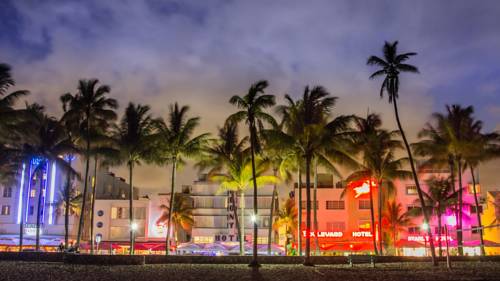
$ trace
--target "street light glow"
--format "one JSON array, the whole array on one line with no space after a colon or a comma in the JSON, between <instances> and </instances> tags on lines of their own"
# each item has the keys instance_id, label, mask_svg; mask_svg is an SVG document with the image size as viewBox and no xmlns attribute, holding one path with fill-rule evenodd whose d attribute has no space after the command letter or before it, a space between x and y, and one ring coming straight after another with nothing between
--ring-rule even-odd
<instances>
[{"instance_id":1,"label":"street light glow","mask_svg":"<svg viewBox=\"0 0 500 281\"><path fill-rule=\"evenodd\" d=\"M427 223L423 223L422 225L422 229L424 230L428 230L429 229L429 225Z\"/></svg>"},{"instance_id":2,"label":"street light glow","mask_svg":"<svg viewBox=\"0 0 500 281\"><path fill-rule=\"evenodd\" d=\"M135 222L134 221L131 225L131 229L134 231L136 231L138 228L138 224Z\"/></svg>"}]
</instances>

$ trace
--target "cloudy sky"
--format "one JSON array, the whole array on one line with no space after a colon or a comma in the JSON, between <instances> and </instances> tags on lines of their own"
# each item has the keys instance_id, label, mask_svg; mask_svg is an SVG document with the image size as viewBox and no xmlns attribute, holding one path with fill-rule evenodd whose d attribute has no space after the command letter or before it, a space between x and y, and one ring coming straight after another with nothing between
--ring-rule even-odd
<instances>
[{"instance_id":1,"label":"cloudy sky","mask_svg":"<svg viewBox=\"0 0 500 281\"><path fill-rule=\"evenodd\" d=\"M411 62L420 68L421 75L403 75L400 96L402 118L412 139L434 111L442 111L445 104L457 103L475 106L477 117L483 120L487 130L500 129L500 1L376 1L372 0L360 1L226 1L106 0L70 1L2 0L0 4L0 61L11 64L18 87L31 90L30 100L42 103L55 115L62 113L58 97L65 92L75 92L78 79L94 77L111 86L113 95L124 108L129 101L151 104L155 114L164 116L171 102L191 105L191 113L202 117L202 130L214 131L234 109L227 102L231 95L243 93L252 82L261 79L270 80L269 92L281 97L285 92L297 97L306 85L322 84L339 99L335 114L377 112L382 114L387 128L395 128L391 107L377 96L380 82L367 80L372 68L365 65L368 55L379 54L384 41L400 40L400 51L414 51L419 53ZM139 186L150 189L166 188L169 174L165 168L143 166L138 170L136 178ZM495 163L483 168L483 181L493 186ZM186 184L193 180L193 171L187 167L180 179ZM127 172L117 169L118 174L125 177Z\"/></svg>"}]
</instances>

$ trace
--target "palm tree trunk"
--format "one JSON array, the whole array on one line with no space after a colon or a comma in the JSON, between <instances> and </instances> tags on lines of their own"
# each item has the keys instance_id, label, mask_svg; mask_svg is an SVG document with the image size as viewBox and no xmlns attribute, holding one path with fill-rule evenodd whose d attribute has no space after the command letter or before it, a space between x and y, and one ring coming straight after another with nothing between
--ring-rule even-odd
<instances>
[{"instance_id":1,"label":"palm tree trunk","mask_svg":"<svg viewBox=\"0 0 500 281\"><path fill-rule=\"evenodd\" d=\"M245 255L245 196L244 191L240 191L240 205L241 213L240 232L240 242L241 240L240 247L240 255Z\"/></svg>"},{"instance_id":2,"label":"palm tree trunk","mask_svg":"<svg viewBox=\"0 0 500 281\"><path fill-rule=\"evenodd\" d=\"M310 152L307 152L305 157L306 163L306 219L306 238L305 253L304 266L311 266L313 265L310 258L310 249L311 243L310 239L311 221L311 185L310 178L311 170L310 172L311 160L312 157Z\"/></svg>"},{"instance_id":3,"label":"palm tree trunk","mask_svg":"<svg viewBox=\"0 0 500 281\"><path fill-rule=\"evenodd\" d=\"M233 203L233 213L234 215L237 232L237 236L240 237L241 237L241 232L237 209L238 207L236 203L236 196L234 191L230 191L230 195ZM240 251L243 247L243 242L242 240L238 238L239 241ZM241 255L241 252L240 253Z\"/></svg>"},{"instance_id":4,"label":"palm tree trunk","mask_svg":"<svg viewBox=\"0 0 500 281\"><path fill-rule=\"evenodd\" d=\"M42 168L39 168L39 174L40 174L39 178L40 184L39 183L38 201L37 206L36 227L36 241L35 250L38 251L40 250L40 220L42 215L41 211L43 206L42 205L43 185L43 172Z\"/></svg>"},{"instance_id":5,"label":"palm tree trunk","mask_svg":"<svg viewBox=\"0 0 500 281\"><path fill-rule=\"evenodd\" d=\"M429 224L429 216L426 208L422 190L419 181L414 162L411 150L407 139L401 124L398 112L397 102L397 98L393 98L393 103L395 115L399 131L400 131L409 159L410 165L415 183L416 184L418 196L421 203L422 212L424 216L424 223ZM434 266L438 265L435 254L434 242L432 238L432 232L430 226L427 231L430 240L429 242L431 250L432 262ZM394 92L392 96L394 97Z\"/></svg>"},{"instance_id":6,"label":"palm tree trunk","mask_svg":"<svg viewBox=\"0 0 500 281\"><path fill-rule=\"evenodd\" d=\"M315 239L315 244L316 256L320 255L319 243L318 238L318 228L317 207L317 195L318 179L317 168L318 164L317 163L317 159L315 159L314 166L314 182L313 201L313 205L314 227Z\"/></svg>"},{"instance_id":7,"label":"palm tree trunk","mask_svg":"<svg viewBox=\"0 0 500 281\"><path fill-rule=\"evenodd\" d=\"M397 240L396 242L397 236L397 231L395 227L393 227L393 242L395 253L396 256L400 255L399 254L397 246Z\"/></svg>"},{"instance_id":8,"label":"palm tree trunk","mask_svg":"<svg viewBox=\"0 0 500 281\"><path fill-rule=\"evenodd\" d=\"M97 185L97 174L98 158L96 155L94 158L94 178L92 184L91 206L90 223L90 243L91 247L90 252L92 255L94 252L95 245L94 230L94 222L95 214L94 216L95 206L96 187Z\"/></svg>"},{"instance_id":9,"label":"palm tree trunk","mask_svg":"<svg viewBox=\"0 0 500 281\"><path fill-rule=\"evenodd\" d=\"M88 136L87 135L86 154L86 164L85 169L84 188L82 198L82 204L80 216L79 221L77 237L75 248L78 250L80 246L82 232L83 230L85 213L86 209L87 198L88 180L90 164L90 140ZM88 128L87 133L89 130Z\"/></svg>"},{"instance_id":10,"label":"palm tree trunk","mask_svg":"<svg viewBox=\"0 0 500 281\"><path fill-rule=\"evenodd\" d=\"M300 162L299 160L298 167L298 229L297 227L298 233L297 240L298 256L302 256L302 175L300 166Z\"/></svg>"},{"instance_id":11,"label":"palm tree trunk","mask_svg":"<svg viewBox=\"0 0 500 281\"><path fill-rule=\"evenodd\" d=\"M166 237L166 253L167 257L169 255L170 247L170 235L172 224L171 220L172 220L173 207L174 201L174 196L175 196L174 192L176 176L177 160L175 156L172 163L171 185L170 201L169 210L169 215L167 232Z\"/></svg>"},{"instance_id":12,"label":"palm tree trunk","mask_svg":"<svg viewBox=\"0 0 500 281\"><path fill-rule=\"evenodd\" d=\"M458 197L458 202L459 206L458 211L457 232L457 243L458 251L459 255L463 256L463 230L462 232L463 226L463 193L462 172L462 161L461 157L458 157L457 162L458 160L458 178L459 182Z\"/></svg>"},{"instance_id":13,"label":"palm tree trunk","mask_svg":"<svg viewBox=\"0 0 500 281\"><path fill-rule=\"evenodd\" d=\"M382 204L383 200L382 195L383 197L382 189L382 185L383 181L379 179L378 186L378 228L379 248L379 254L383 256L383 241L382 222ZM371 189L371 182L370 184L370 191Z\"/></svg>"},{"instance_id":14,"label":"palm tree trunk","mask_svg":"<svg viewBox=\"0 0 500 281\"><path fill-rule=\"evenodd\" d=\"M473 188L475 204L477 220L479 229L480 241L480 245L481 255L485 257L484 239L483 235L483 231L481 219L481 215L479 202L477 194L476 185L476 181L473 167L471 164L470 168L471 176L472 176Z\"/></svg>"},{"instance_id":15,"label":"palm tree trunk","mask_svg":"<svg viewBox=\"0 0 500 281\"><path fill-rule=\"evenodd\" d=\"M21 200L21 204L23 203L23 194L26 193L26 198L29 198L28 188L24 188L28 183L28 187L29 186L32 180L31 173L31 161L28 161L28 173L24 175L25 180L23 188L24 192L20 194ZM24 227L24 218L25 214L24 210L25 210L24 206L21 205L21 218L20 222L19 231L19 251L21 252L23 247ZM24 164L23 163L24 167L23 169L25 170L26 164ZM25 204L29 205L28 203Z\"/></svg>"},{"instance_id":16,"label":"palm tree trunk","mask_svg":"<svg viewBox=\"0 0 500 281\"><path fill-rule=\"evenodd\" d=\"M134 216L133 207L133 201L134 197L133 190L133 165L132 161L130 161L128 167L129 165L129 185L130 183L129 190L129 218L130 238L130 250L128 254L133 255L135 251L135 233L133 233L137 230L133 228L134 223L134 219L133 214Z\"/></svg>"},{"instance_id":17,"label":"palm tree trunk","mask_svg":"<svg viewBox=\"0 0 500 281\"><path fill-rule=\"evenodd\" d=\"M255 155L255 149L256 139L255 141L256 136L254 130L253 131L254 126L253 121L250 126L251 142L250 148L251 150L252 178L253 176L253 213L254 217L253 226L253 257L251 263L248 265L254 267L259 266L258 259L258 250L257 246L258 240L258 214L257 203L258 205L257 196L257 185L256 178Z\"/></svg>"},{"instance_id":18,"label":"palm tree trunk","mask_svg":"<svg viewBox=\"0 0 500 281\"><path fill-rule=\"evenodd\" d=\"M65 216L64 218L65 230L64 243L65 249L68 249L69 243L69 221L70 201L71 177L69 169L68 168L67 174L65 192ZM69 156L68 163L69 167L71 167L72 157L72 155Z\"/></svg>"},{"instance_id":19,"label":"palm tree trunk","mask_svg":"<svg viewBox=\"0 0 500 281\"><path fill-rule=\"evenodd\" d=\"M272 229L274 215L275 201L277 189L277 184L274 184L273 186L272 199L270 209L270 216L268 232L268 239L267 244L268 242L267 251L268 255L271 255ZM275 167L273 170L273 174L276 178L277 172L276 168Z\"/></svg>"},{"instance_id":20,"label":"palm tree trunk","mask_svg":"<svg viewBox=\"0 0 500 281\"><path fill-rule=\"evenodd\" d=\"M369 186L370 186L369 190L370 204L370 209L371 225L372 239L374 251L375 255L378 255L378 251L377 247L375 229L376 231L375 224L374 210L373 203L374 203L373 198L373 194L372 190L371 183L372 180L370 178Z\"/></svg>"},{"instance_id":21,"label":"palm tree trunk","mask_svg":"<svg viewBox=\"0 0 500 281\"><path fill-rule=\"evenodd\" d=\"M438 241L439 253L439 257L442 257L442 215L439 210L438 217ZM442 208L440 207L442 206L438 206L438 209Z\"/></svg>"}]
</instances>

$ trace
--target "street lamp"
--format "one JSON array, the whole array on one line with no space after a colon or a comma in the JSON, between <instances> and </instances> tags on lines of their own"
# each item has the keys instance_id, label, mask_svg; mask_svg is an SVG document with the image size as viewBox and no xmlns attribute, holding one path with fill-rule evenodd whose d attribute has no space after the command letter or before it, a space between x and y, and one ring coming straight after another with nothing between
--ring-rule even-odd
<instances>
[{"instance_id":1,"label":"street lamp","mask_svg":"<svg viewBox=\"0 0 500 281\"><path fill-rule=\"evenodd\" d=\"M445 231L446 249L446 253L447 259L446 257L447 267L449 269L451 269L451 263L449 251L449 243L448 239L449 235L448 230L448 225L452 226L456 225L456 220L454 216L448 216L447 218L446 216Z\"/></svg>"},{"instance_id":2,"label":"street lamp","mask_svg":"<svg viewBox=\"0 0 500 281\"><path fill-rule=\"evenodd\" d=\"M102 239L102 235L100 234L96 234L95 239L96 245L97 243L96 248L98 254L99 252L99 243L100 243Z\"/></svg>"},{"instance_id":3,"label":"street lamp","mask_svg":"<svg viewBox=\"0 0 500 281\"><path fill-rule=\"evenodd\" d=\"M428 256L427 241L427 236L424 236L424 242L425 256ZM428 223L425 223L425 221L422 225L422 229L425 231L426 231L430 228L429 227Z\"/></svg>"},{"instance_id":4,"label":"street lamp","mask_svg":"<svg viewBox=\"0 0 500 281\"><path fill-rule=\"evenodd\" d=\"M135 235L136 232L138 228L138 224L136 222L132 222L130 226L132 234L132 242L130 246L130 253L133 254L134 254Z\"/></svg>"}]
</instances>

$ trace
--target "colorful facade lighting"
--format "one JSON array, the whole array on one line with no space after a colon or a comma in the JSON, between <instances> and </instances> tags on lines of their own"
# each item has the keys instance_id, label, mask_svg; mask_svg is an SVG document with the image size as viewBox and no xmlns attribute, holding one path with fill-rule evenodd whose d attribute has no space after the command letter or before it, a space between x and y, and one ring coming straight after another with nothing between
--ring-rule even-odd
<instances>
[{"instance_id":1,"label":"colorful facade lighting","mask_svg":"<svg viewBox=\"0 0 500 281\"><path fill-rule=\"evenodd\" d=\"M25 178L25 172L26 166L23 162L22 168L20 185L19 192L18 209L17 220L17 224L20 224L22 219L22 209L23 203L22 205L23 197L23 190Z\"/></svg>"},{"instance_id":2,"label":"colorful facade lighting","mask_svg":"<svg viewBox=\"0 0 500 281\"><path fill-rule=\"evenodd\" d=\"M53 224L53 220L54 202L54 195L56 172L56 162L53 162L52 165L51 169L50 186L50 190L49 201L50 205L49 210L49 224Z\"/></svg>"}]
</instances>

